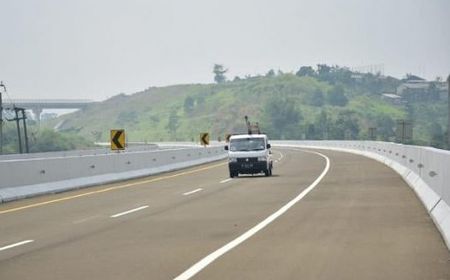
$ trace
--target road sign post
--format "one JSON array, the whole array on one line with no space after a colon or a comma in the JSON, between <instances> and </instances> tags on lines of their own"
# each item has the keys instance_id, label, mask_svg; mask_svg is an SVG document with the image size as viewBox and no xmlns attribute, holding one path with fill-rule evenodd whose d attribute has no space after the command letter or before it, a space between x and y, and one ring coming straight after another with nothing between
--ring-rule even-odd
<instances>
[{"instance_id":1,"label":"road sign post","mask_svg":"<svg viewBox=\"0 0 450 280\"><path fill-rule=\"evenodd\" d=\"M375 127L369 127L369 131L368 132L369 140L376 140L376 132L377 128Z\"/></svg>"},{"instance_id":2,"label":"road sign post","mask_svg":"<svg viewBox=\"0 0 450 280\"><path fill-rule=\"evenodd\" d=\"M122 129L112 129L110 132L110 138L111 150L117 150L115 151L125 150L126 143L125 138L125 131Z\"/></svg>"},{"instance_id":3,"label":"road sign post","mask_svg":"<svg viewBox=\"0 0 450 280\"><path fill-rule=\"evenodd\" d=\"M401 119L403 120L397 120L396 133L397 142L399 142L403 144L411 142L413 139L413 125L411 121Z\"/></svg>"}]
</instances>

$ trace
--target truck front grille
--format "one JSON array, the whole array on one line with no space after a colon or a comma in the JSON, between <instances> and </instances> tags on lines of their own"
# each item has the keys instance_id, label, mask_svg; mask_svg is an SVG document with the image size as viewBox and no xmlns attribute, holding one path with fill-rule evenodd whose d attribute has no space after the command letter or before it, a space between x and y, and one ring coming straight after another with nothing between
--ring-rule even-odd
<instances>
[{"instance_id":1,"label":"truck front grille","mask_svg":"<svg viewBox=\"0 0 450 280\"><path fill-rule=\"evenodd\" d=\"M251 158L238 158L237 161L239 163L253 163L258 161L258 158L254 157L249 157Z\"/></svg>"}]
</instances>

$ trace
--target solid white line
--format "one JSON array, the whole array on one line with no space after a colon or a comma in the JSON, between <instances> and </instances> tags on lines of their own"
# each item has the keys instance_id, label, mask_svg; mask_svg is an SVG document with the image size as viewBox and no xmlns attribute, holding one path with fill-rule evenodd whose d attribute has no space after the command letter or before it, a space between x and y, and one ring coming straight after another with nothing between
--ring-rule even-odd
<instances>
[{"instance_id":1,"label":"solid white line","mask_svg":"<svg viewBox=\"0 0 450 280\"><path fill-rule=\"evenodd\" d=\"M149 207L150 206L147 205L143 206L133 209L120 213L110 216L111 218L115 218L128 214L138 211L142 210Z\"/></svg>"},{"instance_id":2,"label":"solid white line","mask_svg":"<svg viewBox=\"0 0 450 280\"><path fill-rule=\"evenodd\" d=\"M182 194L185 196L190 195L203 190L202 188L197 188L199 189L196 189L192 191L184 193Z\"/></svg>"},{"instance_id":3,"label":"solid white line","mask_svg":"<svg viewBox=\"0 0 450 280\"><path fill-rule=\"evenodd\" d=\"M24 245L35 241L33 240L27 240L20 242L6 246L0 248L0 251L2 251L13 248L19 246Z\"/></svg>"},{"instance_id":4,"label":"solid white line","mask_svg":"<svg viewBox=\"0 0 450 280\"><path fill-rule=\"evenodd\" d=\"M232 180L232 178L230 178L220 181L221 185L223 183L226 183Z\"/></svg>"},{"instance_id":5,"label":"solid white line","mask_svg":"<svg viewBox=\"0 0 450 280\"><path fill-rule=\"evenodd\" d=\"M322 154L317 152L313 152L305 151L306 152L317 154L322 157L326 160L326 164L325 168L317 179L307 188L303 191L296 197L289 202L277 211L255 226L246 232L229 243L220 248L204 258L195 264L187 270L175 278L173 280L188 280L218 258L242 243L249 238L268 225L284 213L309 193L313 189L315 188L327 173L329 169L330 165L330 161L328 157Z\"/></svg>"}]
</instances>

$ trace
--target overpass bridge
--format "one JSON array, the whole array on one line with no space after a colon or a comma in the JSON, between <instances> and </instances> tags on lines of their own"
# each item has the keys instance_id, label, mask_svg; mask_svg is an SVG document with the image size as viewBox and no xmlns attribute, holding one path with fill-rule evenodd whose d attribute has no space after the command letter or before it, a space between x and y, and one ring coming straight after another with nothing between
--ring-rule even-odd
<instances>
[{"instance_id":1,"label":"overpass bridge","mask_svg":"<svg viewBox=\"0 0 450 280\"><path fill-rule=\"evenodd\" d=\"M44 109L82 109L90 105L96 103L92 100L78 99L16 99L11 101L5 100L3 104L3 108L7 109L11 109L15 106L16 107L24 108L32 111L34 116L39 120L41 114Z\"/></svg>"},{"instance_id":2,"label":"overpass bridge","mask_svg":"<svg viewBox=\"0 0 450 280\"><path fill-rule=\"evenodd\" d=\"M84 153L80 155L42 154L40 158L0 158L0 196L4 202L0 206L0 279L313 279L450 279L450 153L437 149L368 141L273 141L274 177L244 176L229 178L223 147L183 147L152 151L134 151L112 154L90 155ZM42 196L20 200L38 194Z\"/></svg>"}]
</instances>

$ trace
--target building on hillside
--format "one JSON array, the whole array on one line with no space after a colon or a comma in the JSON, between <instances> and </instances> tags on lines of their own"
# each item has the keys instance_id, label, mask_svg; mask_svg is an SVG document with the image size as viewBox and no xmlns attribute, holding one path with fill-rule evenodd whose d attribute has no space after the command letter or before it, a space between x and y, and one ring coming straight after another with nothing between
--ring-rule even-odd
<instances>
[{"instance_id":1,"label":"building on hillside","mask_svg":"<svg viewBox=\"0 0 450 280\"><path fill-rule=\"evenodd\" d=\"M383 92L381 97L383 101L384 100L394 105L399 106L404 104L404 101L401 96L398 95L394 93L389 92L385 92L384 94Z\"/></svg>"},{"instance_id":2,"label":"building on hillside","mask_svg":"<svg viewBox=\"0 0 450 280\"><path fill-rule=\"evenodd\" d=\"M447 88L445 83L434 81L427 81L424 79L417 76L412 75L408 75L401 85L397 87L397 95L399 96L404 100L408 102L434 101L436 101L445 98Z\"/></svg>"}]
</instances>

